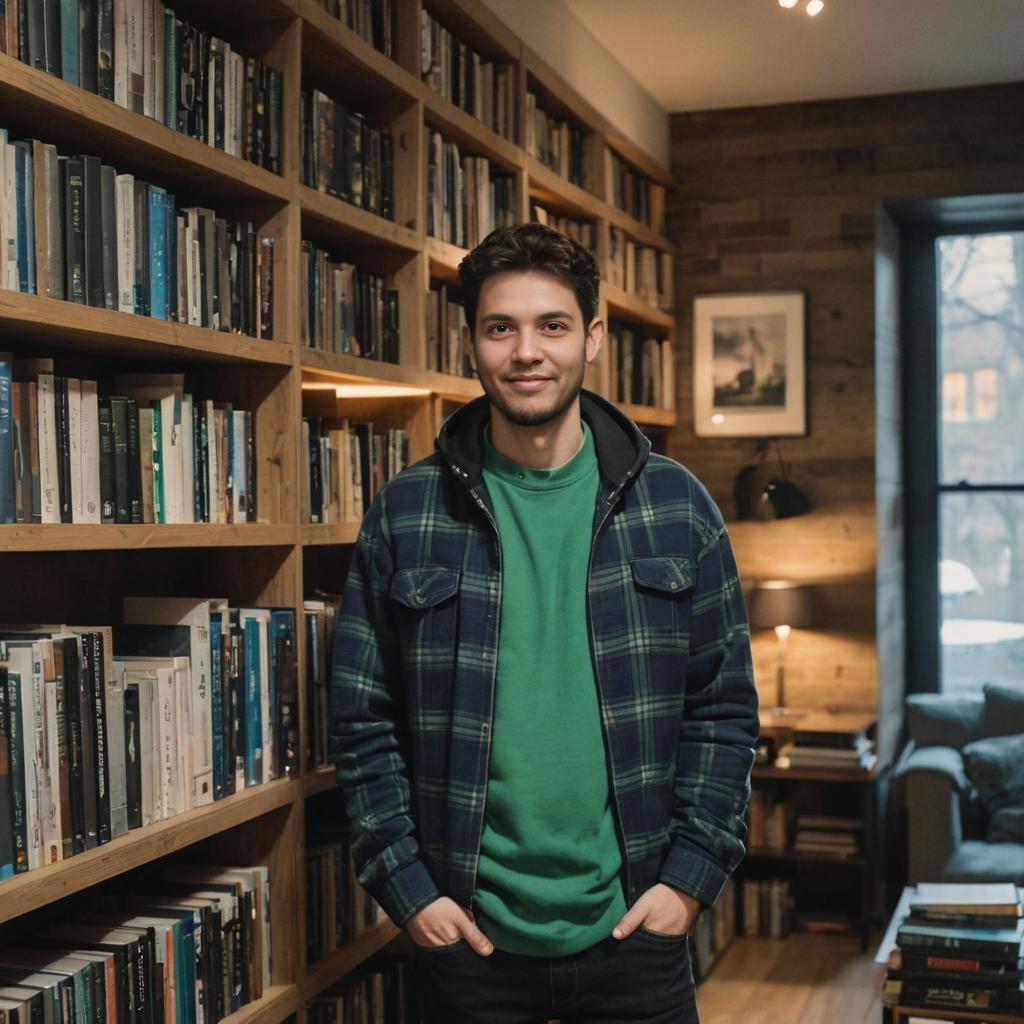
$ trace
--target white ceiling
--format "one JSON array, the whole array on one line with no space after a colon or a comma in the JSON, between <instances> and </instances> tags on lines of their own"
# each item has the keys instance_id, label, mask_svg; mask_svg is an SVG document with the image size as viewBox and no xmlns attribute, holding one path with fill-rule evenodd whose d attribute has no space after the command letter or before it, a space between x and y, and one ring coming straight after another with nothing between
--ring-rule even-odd
<instances>
[{"instance_id":1,"label":"white ceiling","mask_svg":"<svg viewBox=\"0 0 1024 1024\"><path fill-rule=\"evenodd\" d=\"M944 88L1024 79L1024 0L825 0L825 10L813 19L803 12L804 1L787 11L774 0L564 0L569 8L667 112L688 111Z\"/></svg>"}]
</instances>

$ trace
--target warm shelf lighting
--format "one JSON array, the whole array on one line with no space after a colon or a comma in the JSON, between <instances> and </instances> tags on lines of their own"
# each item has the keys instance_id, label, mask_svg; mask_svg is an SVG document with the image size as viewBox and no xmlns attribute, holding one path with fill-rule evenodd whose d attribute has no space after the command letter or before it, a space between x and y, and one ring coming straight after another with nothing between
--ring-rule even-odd
<instances>
[{"instance_id":1,"label":"warm shelf lighting","mask_svg":"<svg viewBox=\"0 0 1024 1024\"><path fill-rule=\"evenodd\" d=\"M793 8L799 0L778 0L780 6L787 9Z\"/></svg>"},{"instance_id":2,"label":"warm shelf lighting","mask_svg":"<svg viewBox=\"0 0 1024 1024\"><path fill-rule=\"evenodd\" d=\"M308 382L302 384L302 391L312 391L325 390L334 391L337 398L342 399L409 397L430 395L429 389L400 385L382 385L353 383L349 384L335 384L327 382Z\"/></svg>"},{"instance_id":3,"label":"warm shelf lighting","mask_svg":"<svg viewBox=\"0 0 1024 1024\"><path fill-rule=\"evenodd\" d=\"M809 1L806 7L806 13L812 17L817 15L823 10L824 6L823 0L809 0Z\"/></svg>"}]
</instances>

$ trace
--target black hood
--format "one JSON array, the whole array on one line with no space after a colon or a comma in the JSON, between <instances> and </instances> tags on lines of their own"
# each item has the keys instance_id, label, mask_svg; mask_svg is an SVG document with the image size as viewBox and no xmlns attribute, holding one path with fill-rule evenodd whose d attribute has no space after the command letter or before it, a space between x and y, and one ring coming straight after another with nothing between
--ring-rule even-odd
<instances>
[{"instance_id":1,"label":"black hood","mask_svg":"<svg viewBox=\"0 0 1024 1024\"><path fill-rule=\"evenodd\" d=\"M597 394L584 389L580 394L581 417L588 425L593 435L601 476L611 489L615 490L637 474L644 464L650 451L650 442L633 421L611 403ZM451 467L473 488L480 482L482 470L482 447L483 429L490 419L490 404L487 396L480 396L444 420L434 445Z\"/></svg>"}]
</instances>

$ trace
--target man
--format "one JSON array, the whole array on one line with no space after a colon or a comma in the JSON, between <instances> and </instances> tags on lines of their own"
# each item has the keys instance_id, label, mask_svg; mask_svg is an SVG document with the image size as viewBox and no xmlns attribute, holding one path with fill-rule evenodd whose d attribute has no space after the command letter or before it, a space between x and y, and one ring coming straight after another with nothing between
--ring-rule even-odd
<instances>
[{"instance_id":1,"label":"man","mask_svg":"<svg viewBox=\"0 0 1024 1024\"><path fill-rule=\"evenodd\" d=\"M656 454L630 419L582 386L585 368L600 350L605 326L597 317L599 276L594 258L575 241L533 223L492 232L460 265L468 327L463 338L485 393L443 423L434 454L396 477L379 493L362 524L338 621L332 687L332 740L357 837L352 850L360 881L411 938L429 1022L517 1024L697 1021L687 934L700 908L712 905L744 852L745 818L758 724L745 607L721 514L699 482L681 466Z\"/></svg>"}]
</instances>

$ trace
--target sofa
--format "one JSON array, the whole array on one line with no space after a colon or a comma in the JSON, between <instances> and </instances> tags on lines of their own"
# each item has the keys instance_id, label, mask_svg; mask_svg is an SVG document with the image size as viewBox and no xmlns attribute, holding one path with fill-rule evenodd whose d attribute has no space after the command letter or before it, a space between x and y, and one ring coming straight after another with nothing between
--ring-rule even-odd
<instances>
[{"instance_id":1,"label":"sofa","mask_svg":"<svg viewBox=\"0 0 1024 1024\"><path fill-rule=\"evenodd\" d=\"M906 699L906 726L909 738L892 771L893 795L903 808L907 851L907 882L934 881L986 882L1011 881L1024 886L1024 685L1018 688L986 684L980 696L913 694Z\"/></svg>"}]
</instances>

